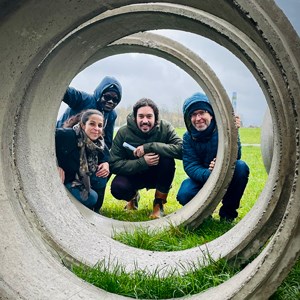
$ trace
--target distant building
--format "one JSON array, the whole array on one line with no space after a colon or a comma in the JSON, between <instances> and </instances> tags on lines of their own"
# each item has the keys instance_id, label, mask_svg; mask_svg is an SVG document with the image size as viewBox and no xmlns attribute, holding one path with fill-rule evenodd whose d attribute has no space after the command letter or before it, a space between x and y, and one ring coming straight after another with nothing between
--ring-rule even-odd
<instances>
[{"instance_id":1,"label":"distant building","mask_svg":"<svg viewBox=\"0 0 300 300\"><path fill-rule=\"evenodd\" d=\"M235 114L237 114L237 92L233 92L232 97L232 106Z\"/></svg>"},{"instance_id":2,"label":"distant building","mask_svg":"<svg viewBox=\"0 0 300 300\"><path fill-rule=\"evenodd\" d=\"M237 109L237 92L233 92L232 97L231 103L232 103L233 110L235 115L240 115L239 116L241 121L241 127L243 127L243 119L241 115L239 114L238 114Z\"/></svg>"}]
</instances>

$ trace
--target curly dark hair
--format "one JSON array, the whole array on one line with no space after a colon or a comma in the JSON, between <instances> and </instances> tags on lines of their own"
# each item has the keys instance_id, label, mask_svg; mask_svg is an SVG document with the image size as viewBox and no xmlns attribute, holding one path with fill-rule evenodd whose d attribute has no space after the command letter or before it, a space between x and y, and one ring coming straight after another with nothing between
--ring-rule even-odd
<instances>
[{"instance_id":1,"label":"curly dark hair","mask_svg":"<svg viewBox=\"0 0 300 300\"><path fill-rule=\"evenodd\" d=\"M155 118L155 124L157 124L159 119L159 111L157 105L151 99L145 98L141 98L143 99L138 100L134 106L133 107L133 113L135 120L137 117L137 112L139 108L147 106L151 107L153 109Z\"/></svg>"}]
</instances>

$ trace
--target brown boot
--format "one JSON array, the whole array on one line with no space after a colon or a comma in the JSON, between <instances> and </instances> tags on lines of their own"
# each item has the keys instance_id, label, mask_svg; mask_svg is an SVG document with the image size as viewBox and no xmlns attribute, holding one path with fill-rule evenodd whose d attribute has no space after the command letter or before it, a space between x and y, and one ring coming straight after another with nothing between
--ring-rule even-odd
<instances>
[{"instance_id":1,"label":"brown boot","mask_svg":"<svg viewBox=\"0 0 300 300\"><path fill-rule=\"evenodd\" d=\"M163 205L167 202L166 198L167 200L168 193L163 193L157 190L156 190L155 194L155 198L153 202L153 211L150 215L149 217L153 219L155 219L160 218L164 216L164 210Z\"/></svg>"},{"instance_id":2,"label":"brown boot","mask_svg":"<svg viewBox=\"0 0 300 300\"><path fill-rule=\"evenodd\" d=\"M164 216L163 201L162 199L156 198L155 200L154 198L153 205L153 210L149 217L152 219L156 219L160 218Z\"/></svg>"},{"instance_id":3,"label":"brown boot","mask_svg":"<svg viewBox=\"0 0 300 300\"><path fill-rule=\"evenodd\" d=\"M124 208L126 210L137 210L138 208L138 203L140 198L140 194L137 192L135 196L130 200L129 200Z\"/></svg>"}]
</instances>

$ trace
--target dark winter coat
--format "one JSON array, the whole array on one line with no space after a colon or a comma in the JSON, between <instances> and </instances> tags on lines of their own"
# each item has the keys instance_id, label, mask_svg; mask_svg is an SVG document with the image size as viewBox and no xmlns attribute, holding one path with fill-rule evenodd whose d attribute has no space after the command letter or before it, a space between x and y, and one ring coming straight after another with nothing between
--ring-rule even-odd
<instances>
[{"instance_id":1,"label":"dark winter coat","mask_svg":"<svg viewBox=\"0 0 300 300\"><path fill-rule=\"evenodd\" d=\"M123 143L126 142L135 147L137 147L143 144L145 153L156 153L163 157L168 157L180 159L182 158L182 139L177 134L174 128L169 122L162 120L147 133L143 133L138 127L132 114L129 114L127 118L127 124L119 129L113 141L113 144L110 153L110 168L111 172L120 175L130 175L142 172L149 169L144 157L138 158L134 156L132 151L123 147Z\"/></svg>"},{"instance_id":2,"label":"dark winter coat","mask_svg":"<svg viewBox=\"0 0 300 300\"><path fill-rule=\"evenodd\" d=\"M183 107L184 119L187 129L183 137L183 164L186 174L193 180L205 183L211 173L209 169L210 162L217 156L218 144L218 132L212 107L209 103L207 97L203 94L197 93L186 100ZM213 117L210 125L204 132L198 132L191 123L191 113L198 109L203 109L208 111ZM241 144L238 138L238 155L237 159L241 159Z\"/></svg>"},{"instance_id":3,"label":"dark winter coat","mask_svg":"<svg viewBox=\"0 0 300 300\"><path fill-rule=\"evenodd\" d=\"M64 122L72 116L77 114L84 110L91 109L96 109L102 112L104 116L105 121L104 128L104 138L106 146L110 149L111 148L114 130L115 121L117 117L117 113L113 110L110 112L104 112L103 107L100 101L102 94L110 85L115 85L119 91L119 98L121 101L122 92L122 88L119 82L113 77L106 76L100 83L96 88L93 95L80 91L76 90L75 88L69 87L64 95L63 100L69 106L61 117L57 122L57 129L63 126Z\"/></svg>"},{"instance_id":4,"label":"dark winter coat","mask_svg":"<svg viewBox=\"0 0 300 300\"><path fill-rule=\"evenodd\" d=\"M80 165L80 154L79 150L77 137L75 131L71 128L60 128L56 129L55 136L56 150L56 154L58 166L64 170L65 174L65 179L64 184L71 182L75 179L75 176L79 169ZM107 162L109 155L108 150L106 150L102 153L99 153L98 160L99 164L103 162Z\"/></svg>"}]
</instances>

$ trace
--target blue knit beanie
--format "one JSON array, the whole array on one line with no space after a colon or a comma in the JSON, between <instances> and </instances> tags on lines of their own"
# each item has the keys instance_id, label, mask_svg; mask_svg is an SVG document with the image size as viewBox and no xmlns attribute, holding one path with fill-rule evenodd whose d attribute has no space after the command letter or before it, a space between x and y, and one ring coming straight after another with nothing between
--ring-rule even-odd
<instances>
[{"instance_id":1,"label":"blue knit beanie","mask_svg":"<svg viewBox=\"0 0 300 300\"><path fill-rule=\"evenodd\" d=\"M185 116L191 117L192 113L197 110L201 110L208 111L211 116L214 116L214 113L212 108L206 95L201 93L196 93L189 98L185 100L183 107L183 112Z\"/></svg>"}]
</instances>

